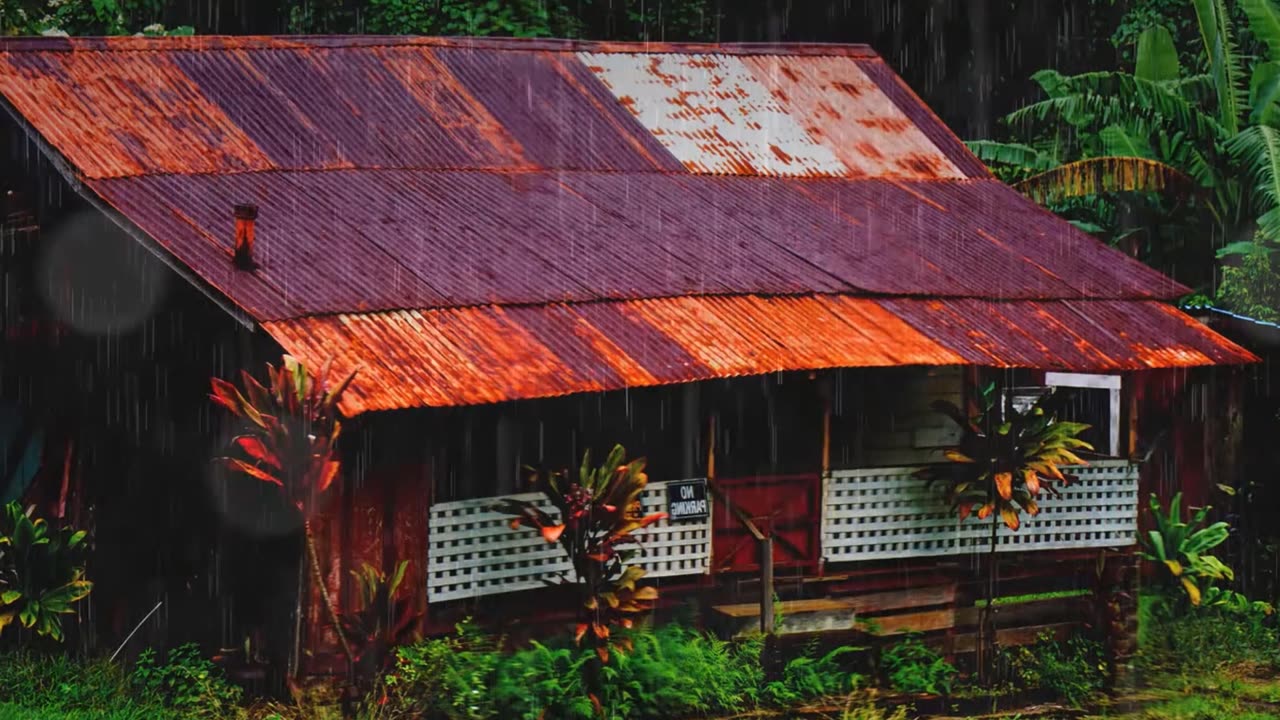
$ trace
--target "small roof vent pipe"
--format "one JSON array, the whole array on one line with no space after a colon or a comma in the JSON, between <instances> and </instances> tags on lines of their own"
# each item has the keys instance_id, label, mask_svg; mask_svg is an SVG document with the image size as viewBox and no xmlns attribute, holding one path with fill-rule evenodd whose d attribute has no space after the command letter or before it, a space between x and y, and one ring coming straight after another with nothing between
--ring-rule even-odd
<instances>
[{"instance_id":1,"label":"small roof vent pipe","mask_svg":"<svg viewBox=\"0 0 1280 720\"><path fill-rule=\"evenodd\" d=\"M257 266L254 256L255 230L255 221L258 215L258 206L251 203L236 204L234 208L235 229L233 262L239 270L254 270Z\"/></svg>"}]
</instances>

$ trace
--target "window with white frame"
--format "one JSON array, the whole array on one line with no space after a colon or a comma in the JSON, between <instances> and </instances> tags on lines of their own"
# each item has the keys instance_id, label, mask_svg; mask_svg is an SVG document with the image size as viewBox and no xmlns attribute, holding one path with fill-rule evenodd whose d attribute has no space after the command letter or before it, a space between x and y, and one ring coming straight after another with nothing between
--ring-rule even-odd
<instances>
[{"instance_id":1,"label":"window with white frame","mask_svg":"<svg viewBox=\"0 0 1280 720\"><path fill-rule=\"evenodd\" d=\"M1093 444L1096 452L1114 457L1120 455L1120 426L1122 378L1118 375L1046 372L1044 384L1048 387L1073 390L1068 395L1064 416L1068 419L1089 424L1092 428L1081 436Z\"/></svg>"}]
</instances>

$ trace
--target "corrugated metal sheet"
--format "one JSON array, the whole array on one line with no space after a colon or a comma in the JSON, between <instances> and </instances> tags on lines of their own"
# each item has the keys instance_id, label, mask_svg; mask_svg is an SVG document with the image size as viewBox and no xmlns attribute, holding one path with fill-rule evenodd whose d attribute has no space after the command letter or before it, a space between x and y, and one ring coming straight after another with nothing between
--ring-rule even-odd
<instances>
[{"instance_id":1,"label":"corrugated metal sheet","mask_svg":"<svg viewBox=\"0 0 1280 720\"><path fill-rule=\"evenodd\" d=\"M880 304L933 340L963 356L967 363L991 366L1103 372L1158 368L1257 362L1256 356L1173 307L1159 302L1112 301L1077 301L999 302L976 299L923 300L919 299L884 299Z\"/></svg>"},{"instance_id":2,"label":"corrugated metal sheet","mask_svg":"<svg viewBox=\"0 0 1280 720\"><path fill-rule=\"evenodd\" d=\"M630 299L693 294L797 294L827 292L1013 298L1098 298L1171 297L1185 292L1173 282L1020 199L996 180L964 183L812 180L799 184L782 179L636 173L501 173L456 171L336 170L225 175L174 175L92 181L88 185L217 288L261 320L324 313L446 306ZM236 271L230 262L233 204L258 203L257 239L261 268L251 273Z\"/></svg>"},{"instance_id":3,"label":"corrugated metal sheet","mask_svg":"<svg viewBox=\"0 0 1280 720\"><path fill-rule=\"evenodd\" d=\"M988 178L993 176L989 171L931 109L906 84L884 61L877 57L859 59L857 64L869 78L873 80L880 89L920 130L930 140L962 171L970 178Z\"/></svg>"},{"instance_id":4,"label":"corrugated metal sheet","mask_svg":"<svg viewBox=\"0 0 1280 720\"><path fill-rule=\"evenodd\" d=\"M680 382L808 367L957 363L962 360L895 318L870 299L844 298L739 296L643 300L628 302L522 307L485 307L300 318L264 324L265 329L290 352L310 362L323 361L335 347L343 350L334 360L337 371L364 366L343 407L347 413L410 407L470 404Z\"/></svg>"},{"instance_id":5,"label":"corrugated metal sheet","mask_svg":"<svg viewBox=\"0 0 1280 720\"><path fill-rule=\"evenodd\" d=\"M583 53L580 59L669 151L689 170L696 173L777 176L845 176L851 173L831 149L806 132L804 125L787 113L741 58L719 55Z\"/></svg>"},{"instance_id":6,"label":"corrugated metal sheet","mask_svg":"<svg viewBox=\"0 0 1280 720\"><path fill-rule=\"evenodd\" d=\"M809 136L831 150L849 169L852 176L928 179L960 179L965 176L952 162L850 58L836 57L798 59L786 56L757 56L742 59L790 116L806 120L805 129Z\"/></svg>"},{"instance_id":7,"label":"corrugated metal sheet","mask_svg":"<svg viewBox=\"0 0 1280 720\"><path fill-rule=\"evenodd\" d=\"M367 366L348 398L348 411L478 403L804 368L962 363L1103 371L1251 360L1251 355L1154 300L1180 296L1186 289L1087 236L995 181L963 145L873 53L862 47L641 45L538 41L348 37L0 40L0 94L85 180L85 185L264 326L285 348L315 363L335 354L340 367ZM231 263L232 207L257 203L257 271L236 271Z\"/></svg>"},{"instance_id":8,"label":"corrugated metal sheet","mask_svg":"<svg viewBox=\"0 0 1280 720\"><path fill-rule=\"evenodd\" d=\"M466 405L802 369L959 364L1107 372L1255 361L1249 352L1218 336L1188 316L1162 303L1145 301L1072 301L886 300L830 295L781 298L754 296L681 298L529 307L483 307L311 317L265 323L264 328L290 352L310 363L324 363L333 353L337 371L363 367L342 408L348 414L412 407Z\"/></svg>"}]
</instances>

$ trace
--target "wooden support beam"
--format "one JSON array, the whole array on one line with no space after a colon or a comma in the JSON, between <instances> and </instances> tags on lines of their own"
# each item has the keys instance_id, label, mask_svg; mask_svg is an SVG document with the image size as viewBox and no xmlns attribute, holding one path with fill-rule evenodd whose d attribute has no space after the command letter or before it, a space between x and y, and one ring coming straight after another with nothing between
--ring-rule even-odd
<instances>
[{"instance_id":1,"label":"wooden support beam","mask_svg":"<svg viewBox=\"0 0 1280 720\"><path fill-rule=\"evenodd\" d=\"M772 635L775 631L774 602L774 577L773 538L769 536L760 541L761 563L761 584L760 613L761 631L766 635Z\"/></svg>"},{"instance_id":2,"label":"wooden support beam","mask_svg":"<svg viewBox=\"0 0 1280 720\"><path fill-rule=\"evenodd\" d=\"M707 478L709 483L712 483L716 475L715 468L716 433L716 428L715 415L708 415L708 422L707 466Z\"/></svg>"}]
</instances>

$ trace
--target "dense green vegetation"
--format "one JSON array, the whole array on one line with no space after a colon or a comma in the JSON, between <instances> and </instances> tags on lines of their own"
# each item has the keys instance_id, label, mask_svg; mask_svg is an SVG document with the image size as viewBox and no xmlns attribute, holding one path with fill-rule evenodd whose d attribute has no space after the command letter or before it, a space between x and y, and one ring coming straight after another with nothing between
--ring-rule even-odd
<instances>
[{"instance_id":1,"label":"dense green vegetation","mask_svg":"<svg viewBox=\"0 0 1280 720\"><path fill-rule=\"evenodd\" d=\"M711 39L719 5L712 0L627 0L619 2L554 0L302 0L280 0L275 9L288 32L306 34L329 33L336 34L359 33L540 37L604 36L635 39ZM161 24L173 2L164 0L0 0L0 28L6 34L38 34L53 31L77 35L116 35L137 32L145 28L163 32Z\"/></svg>"},{"instance_id":2,"label":"dense green vegetation","mask_svg":"<svg viewBox=\"0 0 1280 720\"><path fill-rule=\"evenodd\" d=\"M975 142L970 145L1000 176L1082 228L1129 251L1231 309L1266 319L1278 318L1280 281L1275 260L1280 244L1280 6L1272 0L1150 0L1134 4L1116 34L1116 41L1131 52L1131 66L1069 76L1047 69L1033 75L1045 96L1005 117L1005 140ZM1215 257L1228 267L1217 273Z\"/></svg>"}]
</instances>

